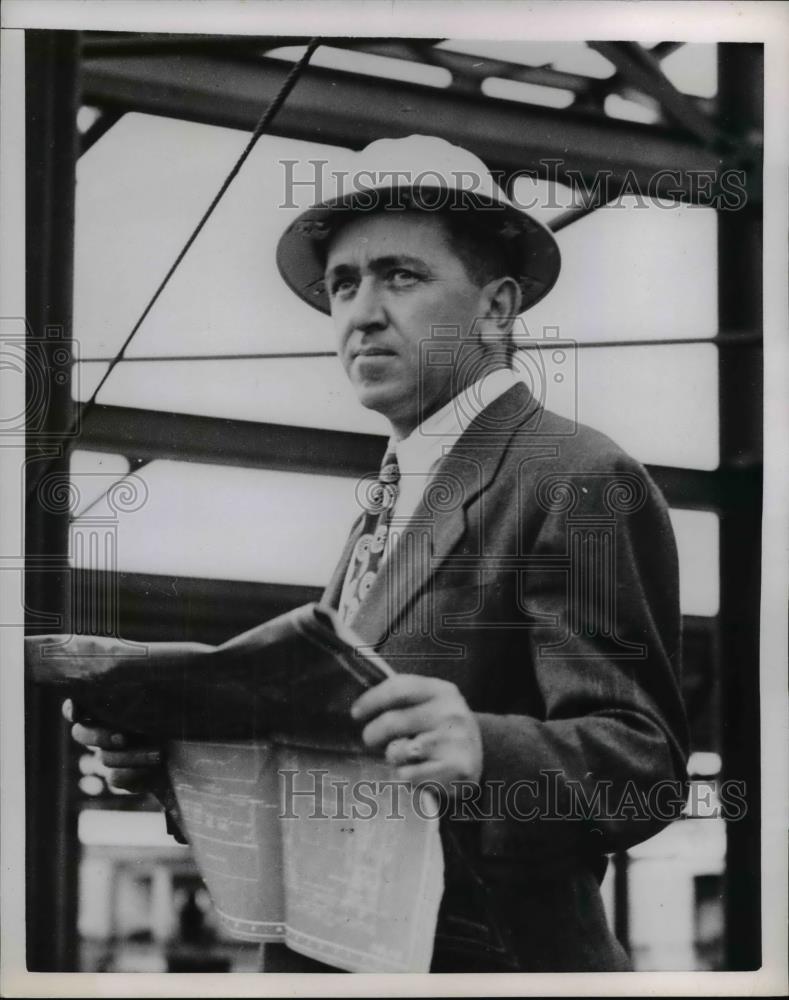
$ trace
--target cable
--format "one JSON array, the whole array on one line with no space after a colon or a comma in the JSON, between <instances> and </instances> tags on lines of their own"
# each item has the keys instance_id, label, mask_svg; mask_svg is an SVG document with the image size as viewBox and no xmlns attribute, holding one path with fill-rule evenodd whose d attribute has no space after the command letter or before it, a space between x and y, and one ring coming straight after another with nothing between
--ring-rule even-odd
<instances>
[{"instance_id":1,"label":"cable","mask_svg":"<svg viewBox=\"0 0 789 1000\"><path fill-rule=\"evenodd\" d=\"M696 337L680 338L676 337L612 340L571 341L570 346L581 348L643 347L652 346L680 346L701 344L735 348L757 346L762 343L762 335L754 330L734 333L724 333L706 337ZM301 352L250 352L219 354L169 355L149 355L121 358L126 363L214 362L248 360L281 360L331 358L337 358L337 351L305 351ZM517 343L516 350L544 350L553 347L552 340L541 340L530 343ZM87 357L75 359L81 364L107 363L114 359L107 357Z\"/></svg>"},{"instance_id":2,"label":"cable","mask_svg":"<svg viewBox=\"0 0 789 1000\"><path fill-rule=\"evenodd\" d=\"M285 359L337 358L337 351L307 351L303 352L250 352L219 354L169 355L151 355L126 357L122 359L126 364L141 362L213 361L266 360ZM110 362L113 358L107 357L88 357L75 359L77 363L81 364Z\"/></svg>"},{"instance_id":3,"label":"cable","mask_svg":"<svg viewBox=\"0 0 789 1000\"><path fill-rule=\"evenodd\" d=\"M294 64L280 88L266 109L255 127L245 148L240 155L209 205L140 315L133 327L90 396L81 406L78 413L67 430L66 437L71 438L86 415L95 404L99 392L118 363L124 360L125 352L137 332L166 287L178 267L193 244L257 143L284 103L321 42L321 38L313 38L298 61ZM30 499L54 460L55 455L46 465L29 490L26 499Z\"/></svg>"}]
</instances>

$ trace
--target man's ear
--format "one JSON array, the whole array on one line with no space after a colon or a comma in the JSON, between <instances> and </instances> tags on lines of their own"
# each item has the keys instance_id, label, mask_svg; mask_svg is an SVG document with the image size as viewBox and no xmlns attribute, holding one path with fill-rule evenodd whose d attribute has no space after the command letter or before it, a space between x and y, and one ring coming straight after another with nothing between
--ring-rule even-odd
<instances>
[{"instance_id":1,"label":"man's ear","mask_svg":"<svg viewBox=\"0 0 789 1000\"><path fill-rule=\"evenodd\" d=\"M501 277L488 282L480 292L480 330L485 341L492 342L508 340L514 319L520 313L522 297L521 291L516 281L510 277Z\"/></svg>"}]
</instances>

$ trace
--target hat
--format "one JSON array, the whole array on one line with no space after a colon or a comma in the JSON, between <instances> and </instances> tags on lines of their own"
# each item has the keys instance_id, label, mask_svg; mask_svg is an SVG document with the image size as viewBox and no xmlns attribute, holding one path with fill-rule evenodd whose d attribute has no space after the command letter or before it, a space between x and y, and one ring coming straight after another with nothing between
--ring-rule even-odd
<instances>
[{"instance_id":1,"label":"hat","mask_svg":"<svg viewBox=\"0 0 789 1000\"><path fill-rule=\"evenodd\" d=\"M399 139L379 139L352 156L352 169L346 172L332 171L330 178L335 186L329 196L294 218L281 237L277 249L277 266L289 288L310 305L328 314L330 307L323 280L326 242L342 221L353 212L416 209L427 211L474 212L469 221L501 239L512 265L511 276L517 280L522 292L522 309L528 308L546 295L556 282L560 268L560 253L553 232L510 202L481 159L467 150L434 136L414 135Z\"/></svg>"}]
</instances>

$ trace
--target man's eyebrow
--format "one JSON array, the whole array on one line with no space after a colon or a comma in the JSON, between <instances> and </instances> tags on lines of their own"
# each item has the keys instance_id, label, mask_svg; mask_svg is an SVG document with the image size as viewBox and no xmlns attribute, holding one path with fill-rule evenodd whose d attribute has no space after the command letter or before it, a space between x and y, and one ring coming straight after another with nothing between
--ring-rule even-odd
<instances>
[{"instance_id":1,"label":"man's eyebrow","mask_svg":"<svg viewBox=\"0 0 789 1000\"><path fill-rule=\"evenodd\" d=\"M424 259L406 254L394 254L372 259L365 267L376 273L395 267L407 266L426 270L428 266ZM359 269L357 265L340 262L326 270L325 276L327 280L334 276L342 274L356 273Z\"/></svg>"},{"instance_id":2,"label":"man's eyebrow","mask_svg":"<svg viewBox=\"0 0 789 1000\"><path fill-rule=\"evenodd\" d=\"M400 266L408 266L418 268L427 268L426 262L421 258L405 254L394 254L374 259L369 264L370 269L378 271Z\"/></svg>"},{"instance_id":3,"label":"man's eyebrow","mask_svg":"<svg viewBox=\"0 0 789 1000\"><path fill-rule=\"evenodd\" d=\"M339 264L326 269L324 277L327 280L334 276L351 274L357 271L359 269L354 265L343 263L337 263Z\"/></svg>"}]
</instances>

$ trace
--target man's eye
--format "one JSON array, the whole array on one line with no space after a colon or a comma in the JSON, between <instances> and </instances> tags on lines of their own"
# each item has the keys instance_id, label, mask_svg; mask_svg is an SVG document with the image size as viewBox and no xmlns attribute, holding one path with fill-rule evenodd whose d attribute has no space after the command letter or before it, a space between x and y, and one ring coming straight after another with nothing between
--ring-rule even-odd
<instances>
[{"instance_id":1,"label":"man's eye","mask_svg":"<svg viewBox=\"0 0 789 1000\"><path fill-rule=\"evenodd\" d=\"M412 271L406 268L395 268L390 271L387 276L388 282L396 287L405 287L419 282L419 275Z\"/></svg>"},{"instance_id":2,"label":"man's eye","mask_svg":"<svg viewBox=\"0 0 789 1000\"><path fill-rule=\"evenodd\" d=\"M346 294L354 289L356 284L355 280L350 277L338 277L331 282L330 289L331 296Z\"/></svg>"}]
</instances>

